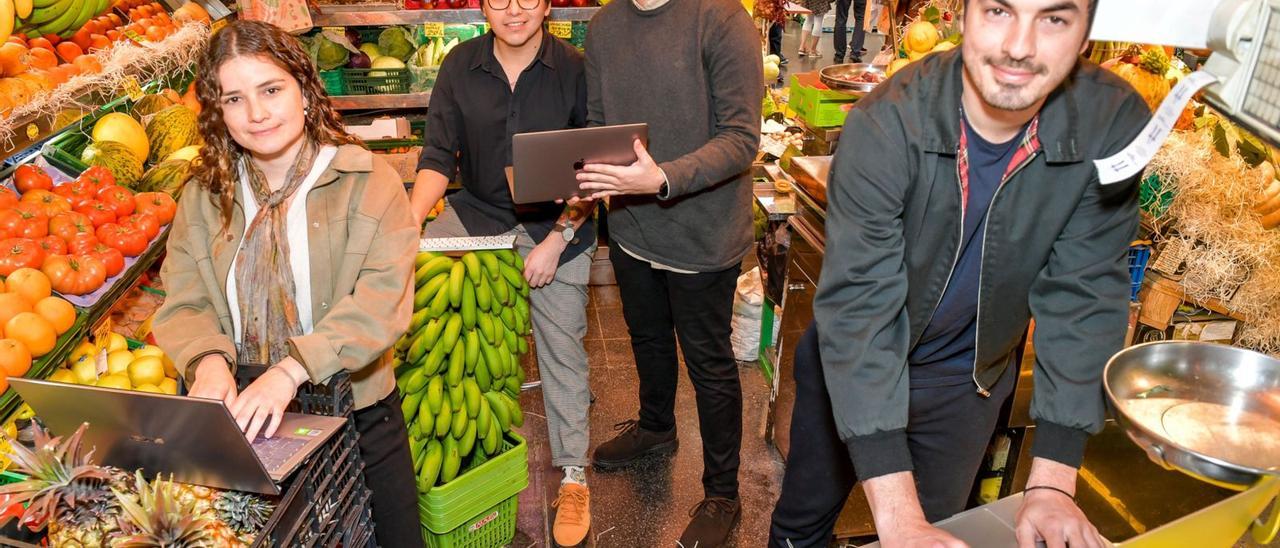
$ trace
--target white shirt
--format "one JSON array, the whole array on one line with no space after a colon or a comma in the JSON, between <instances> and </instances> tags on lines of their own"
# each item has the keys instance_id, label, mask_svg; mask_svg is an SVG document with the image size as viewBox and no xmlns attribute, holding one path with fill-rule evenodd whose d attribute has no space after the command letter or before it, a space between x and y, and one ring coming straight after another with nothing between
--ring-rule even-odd
<instances>
[{"instance_id":1,"label":"white shirt","mask_svg":"<svg viewBox=\"0 0 1280 548\"><path fill-rule=\"evenodd\" d=\"M286 211L286 228L290 251L290 263L295 285L295 301L303 334L310 334L313 330L309 252L309 237L307 227L306 197L336 155L338 147L326 145L318 151L311 170L297 190ZM227 298L233 322L234 340L238 346L242 341L242 327L235 274L239 255L243 245L243 240L233 259L226 289ZM248 182L247 175L242 166L240 170L240 183L246 222L250 224L260 210Z\"/></svg>"}]
</instances>

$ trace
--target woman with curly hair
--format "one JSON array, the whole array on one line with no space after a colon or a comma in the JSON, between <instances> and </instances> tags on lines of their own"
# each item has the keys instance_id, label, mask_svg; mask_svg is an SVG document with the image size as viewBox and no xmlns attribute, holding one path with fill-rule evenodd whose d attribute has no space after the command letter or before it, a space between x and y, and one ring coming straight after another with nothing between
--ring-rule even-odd
<instances>
[{"instance_id":1,"label":"woman with curly hair","mask_svg":"<svg viewBox=\"0 0 1280 548\"><path fill-rule=\"evenodd\" d=\"M399 175L346 132L299 41L276 27L260 22L235 21L213 36L198 68L199 128L204 141L191 183L183 190L161 273L170 291L154 322L155 335L191 387L188 396L223 400L249 439L273 436L290 401L304 382L322 383L343 370L351 375L355 402L354 418L372 502L377 542L383 547L422 546L411 457L388 350L407 328L411 313L411 275L418 234ZM237 363L266 364L267 371L239 393L232 371Z\"/></svg>"}]
</instances>

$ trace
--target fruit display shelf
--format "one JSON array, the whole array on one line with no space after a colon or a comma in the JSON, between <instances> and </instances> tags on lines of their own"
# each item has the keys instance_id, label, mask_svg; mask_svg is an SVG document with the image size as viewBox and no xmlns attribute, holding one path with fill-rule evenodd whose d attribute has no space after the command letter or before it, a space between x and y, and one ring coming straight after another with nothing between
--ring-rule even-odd
<instances>
[{"instance_id":1,"label":"fruit display shelf","mask_svg":"<svg viewBox=\"0 0 1280 548\"><path fill-rule=\"evenodd\" d=\"M418 108L425 108L429 106L431 93L428 91L415 93L398 94L354 95L333 96L331 100L334 107L339 110L376 110Z\"/></svg>"},{"instance_id":2,"label":"fruit display shelf","mask_svg":"<svg viewBox=\"0 0 1280 548\"><path fill-rule=\"evenodd\" d=\"M337 26L369 26L406 25L426 23L461 23L484 22L485 19L480 9L418 10L367 11L331 11L327 13L312 11L313 24L318 27ZM564 8L552 8L551 21L586 21L591 19L599 9L598 7L585 7L581 8L568 7Z\"/></svg>"}]
</instances>

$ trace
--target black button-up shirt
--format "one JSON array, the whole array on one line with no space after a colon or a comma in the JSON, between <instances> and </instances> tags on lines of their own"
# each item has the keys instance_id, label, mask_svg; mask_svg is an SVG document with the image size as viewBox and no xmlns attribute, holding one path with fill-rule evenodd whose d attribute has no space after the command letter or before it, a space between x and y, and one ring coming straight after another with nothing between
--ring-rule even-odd
<instances>
[{"instance_id":1,"label":"black button-up shirt","mask_svg":"<svg viewBox=\"0 0 1280 548\"><path fill-rule=\"evenodd\" d=\"M511 229L519 222L536 242L541 242L551 231L564 206L553 203L515 206L506 181L505 167L512 165L512 136L518 133L585 127L586 101L585 67L583 57L574 47L544 31L539 54L520 76L514 91L493 51L495 37L492 32L459 45L442 63L430 102L426 138L417 168L434 170L451 178L460 171L463 190L450 196L449 201L470 235L498 235ZM595 241L594 225L590 220L576 230L576 243L571 243L561 255L561 265L579 254Z\"/></svg>"}]
</instances>

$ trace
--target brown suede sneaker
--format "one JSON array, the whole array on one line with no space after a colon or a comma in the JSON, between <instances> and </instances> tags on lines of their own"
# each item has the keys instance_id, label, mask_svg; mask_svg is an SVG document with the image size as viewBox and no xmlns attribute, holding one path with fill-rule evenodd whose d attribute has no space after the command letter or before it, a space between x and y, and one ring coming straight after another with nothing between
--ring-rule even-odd
<instances>
[{"instance_id":1,"label":"brown suede sneaker","mask_svg":"<svg viewBox=\"0 0 1280 548\"><path fill-rule=\"evenodd\" d=\"M617 436L599 446L595 451L593 457L593 465L600 470L609 470L625 467L641 457L650 454L671 454L678 448L678 440L675 427L666 432L652 432L639 427L638 420L628 420L615 425L614 429L620 432Z\"/></svg>"},{"instance_id":2,"label":"brown suede sneaker","mask_svg":"<svg viewBox=\"0 0 1280 548\"><path fill-rule=\"evenodd\" d=\"M589 490L586 486L574 483L563 483L560 488L558 496L553 505L557 510L553 528L553 537L556 545L562 547L572 547L580 545L585 539L590 529L590 497Z\"/></svg>"},{"instance_id":3,"label":"brown suede sneaker","mask_svg":"<svg viewBox=\"0 0 1280 548\"><path fill-rule=\"evenodd\" d=\"M725 498L706 498L692 509L690 513L692 519L682 535L677 546L684 548L714 548L724 545L739 521L741 509L739 501Z\"/></svg>"}]
</instances>

